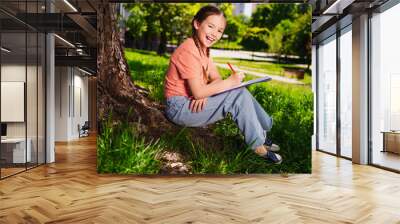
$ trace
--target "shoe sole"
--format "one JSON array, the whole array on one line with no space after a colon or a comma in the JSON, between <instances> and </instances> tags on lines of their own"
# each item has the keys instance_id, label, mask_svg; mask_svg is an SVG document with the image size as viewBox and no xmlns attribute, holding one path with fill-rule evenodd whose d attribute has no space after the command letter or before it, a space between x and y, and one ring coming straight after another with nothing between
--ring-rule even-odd
<instances>
[{"instance_id":1,"label":"shoe sole","mask_svg":"<svg viewBox=\"0 0 400 224\"><path fill-rule=\"evenodd\" d=\"M277 152L280 151L280 148L276 149L277 148L273 148L269 146L265 145L268 149L266 149L273 152Z\"/></svg>"}]
</instances>

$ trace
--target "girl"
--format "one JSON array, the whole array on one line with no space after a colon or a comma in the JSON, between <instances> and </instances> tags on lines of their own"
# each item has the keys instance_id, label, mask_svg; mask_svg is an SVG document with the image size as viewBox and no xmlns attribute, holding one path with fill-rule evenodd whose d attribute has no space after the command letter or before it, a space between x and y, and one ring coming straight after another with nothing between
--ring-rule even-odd
<instances>
[{"instance_id":1,"label":"girl","mask_svg":"<svg viewBox=\"0 0 400 224\"><path fill-rule=\"evenodd\" d=\"M218 72L209 55L209 48L220 39L224 31L226 24L226 20L224 14L217 8L213 6L205 6L199 10L192 20L192 37L187 39L175 50L170 59L170 62L165 81L164 92L166 100L166 115L168 119L176 124L189 127L195 127L204 126L222 119L230 113L241 131L244 135L246 143L259 155L268 160L278 164L282 162L281 156L273 151L278 151L279 147L266 138L266 132L271 130L272 124L272 120L246 88L240 88L216 95L215 94L235 86L239 85L244 77L243 73L233 73L229 78L222 80Z\"/></svg>"}]
</instances>

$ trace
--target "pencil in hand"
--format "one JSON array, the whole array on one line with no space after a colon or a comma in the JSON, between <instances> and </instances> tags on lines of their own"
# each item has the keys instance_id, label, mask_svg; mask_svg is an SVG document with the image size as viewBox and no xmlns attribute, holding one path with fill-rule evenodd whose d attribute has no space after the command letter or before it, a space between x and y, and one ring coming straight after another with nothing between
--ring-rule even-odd
<instances>
[{"instance_id":1,"label":"pencil in hand","mask_svg":"<svg viewBox=\"0 0 400 224\"><path fill-rule=\"evenodd\" d=\"M229 62L227 63L229 67L233 73L237 73L236 72L233 68L231 64Z\"/></svg>"}]
</instances>

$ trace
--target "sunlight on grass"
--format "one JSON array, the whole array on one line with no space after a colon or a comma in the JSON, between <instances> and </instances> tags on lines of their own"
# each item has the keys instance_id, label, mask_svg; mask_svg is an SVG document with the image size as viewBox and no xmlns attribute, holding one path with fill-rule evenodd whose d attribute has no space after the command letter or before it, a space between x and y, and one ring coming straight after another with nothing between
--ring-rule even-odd
<instances>
[{"instance_id":1,"label":"sunlight on grass","mask_svg":"<svg viewBox=\"0 0 400 224\"><path fill-rule=\"evenodd\" d=\"M185 162L191 166L193 173L198 174L271 173L311 173L311 137L313 130L313 96L311 90L308 86L295 85L273 81L250 86L249 90L262 106L274 119L274 126L268 134L275 142L281 146L281 154L285 161L280 165L275 165L266 162L258 156L244 144L243 137L233 120L229 117L210 126L214 135L223 141L219 148L212 144L195 142L190 128L183 128L179 134L172 136L168 134L155 141L149 141L137 134L133 124L124 123L112 125L106 121L98 138L98 172L129 173L144 173L148 174L160 172L161 162L156 159L156 155L166 150L171 151L177 151L184 155ZM140 85L150 90L150 98L159 102L163 102L163 83L169 60L167 56L158 56L153 52L141 51L126 49L126 54L132 77L136 84ZM221 76L226 77L230 74L230 69L219 69ZM254 78L248 75L247 79Z\"/></svg>"},{"instance_id":2,"label":"sunlight on grass","mask_svg":"<svg viewBox=\"0 0 400 224\"><path fill-rule=\"evenodd\" d=\"M293 64L285 64L273 62L261 61L255 61L243 59L226 58L222 58L217 57L213 58L214 62L222 64L230 63L234 65L243 70L258 72L263 73L270 75L285 76L285 68L288 69L305 69L304 66L301 66ZM305 75L304 79L298 79L307 85L311 84L311 80Z\"/></svg>"}]
</instances>

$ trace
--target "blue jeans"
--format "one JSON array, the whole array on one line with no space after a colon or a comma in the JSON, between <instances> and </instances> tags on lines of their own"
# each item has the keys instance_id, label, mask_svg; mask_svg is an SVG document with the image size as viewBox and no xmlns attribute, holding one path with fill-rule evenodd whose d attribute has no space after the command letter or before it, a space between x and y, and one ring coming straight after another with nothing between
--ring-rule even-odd
<instances>
[{"instance_id":1,"label":"blue jeans","mask_svg":"<svg viewBox=\"0 0 400 224\"><path fill-rule=\"evenodd\" d=\"M169 97L166 102L166 115L169 120L178 125L189 127L198 127L207 125L223 119L230 113L233 119L244 136L246 144L250 146L253 150L257 147L263 145L265 142L267 132L272 128L273 122L272 118L267 114L261 106L246 88L240 88L217 95L208 97L206 105L201 112L192 112L189 107L191 101L189 98L182 96L177 96Z\"/></svg>"}]
</instances>

